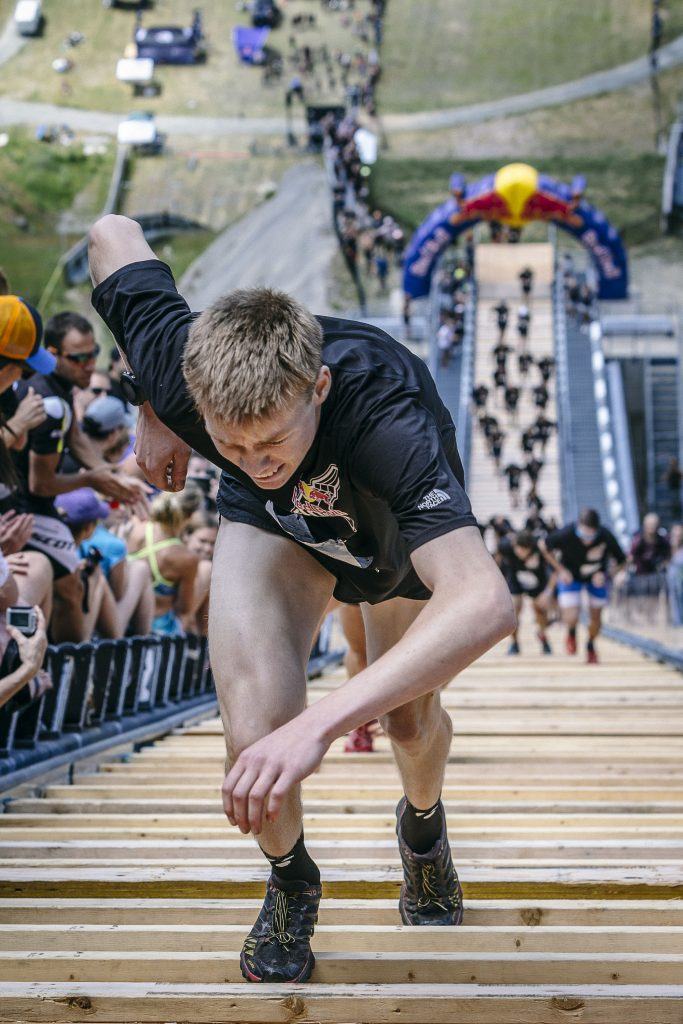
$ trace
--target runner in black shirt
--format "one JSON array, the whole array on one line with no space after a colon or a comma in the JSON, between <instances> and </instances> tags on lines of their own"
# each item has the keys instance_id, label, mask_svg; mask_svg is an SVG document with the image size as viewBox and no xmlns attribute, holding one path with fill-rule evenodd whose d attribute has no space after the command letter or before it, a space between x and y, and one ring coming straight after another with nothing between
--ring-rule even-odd
<instances>
[{"instance_id":1,"label":"runner in black shirt","mask_svg":"<svg viewBox=\"0 0 683 1024\"><path fill-rule=\"evenodd\" d=\"M586 508L582 511L578 521L550 533L538 546L550 564L558 572L558 600L567 629L566 647L569 654L576 654L576 629L580 615L582 591L588 594L589 620L587 655L587 663L598 663L594 642L600 631L602 610L608 599L607 582L613 563L620 567L627 560L613 533L601 525L599 515L595 510Z\"/></svg>"},{"instance_id":2,"label":"runner in black shirt","mask_svg":"<svg viewBox=\"0 0 683 1024\"><path fill-rule=\"evenodd\" d=\"M533 428L528 428L527 430L523 431L520 437L520 446L524 454L532 454L534 450L534 433Z\"/></svg>"},{"instance_id":3,"label":"runner in black shirt","mask_svg":"<svg viewBox=\"0 0 683 1024\"><path fill-rule=\"evenodd\" d=\"M508 486L510 494L512 507L517 509L519 501L518 494L519 494L520 482L522 472L522 468L515 463L509 463L503 471L508 480Z\"/></svg>"},{"instance_id":4,"label":"runner in black shirt","mask_svg":"<svg viewBox=\"0 0 683 1024\"><path fill-rule=\"evenodd\" d=\"M537 361L537 365L541 374L543 382L546 383L550 380L555 363L555 359L551 357L546 356Z\"/></svg>"},{"instance_id":5,"label":"runner in black shirt","mask_svg":"<svg viewBox=\"0 0 683 1024\"><path fill-rule=\"evenodd\" d=\"M539 479L540 473L544 465L543 459L531 458L525 465L524 469L533 485L535 485Z\"/></svg>"},{"instance_id":6,"label":"runner in black shirt","mask_svg":"<svg viewBox=\"0 0 683 1024\"><path fill-rule=\"evenodd\" d=\"M532 290L533 276L533 270L527 266L518 274L521 285L522 293L526 296L530 295Z\"/></svg>"},{"instance_id":7,"label":"runner in black shirt","mask_svg":"<svg viewBox=\"0 0 683 1024\"><path fill-rule=\"evenodd\" d=\"M541 384L534 387L532 393L535 406L542 409L545 409L549 400L549 393L545 384Z\"/></svg>"},{"instance_id":8,"label":"runner in black shirt","mask_svg":"<svg viewBox=\"0 0 683 1024\"><path fill-rule=\"evenodd\" d=\"M492 353L496 361L498 367L505 369L508 353L513 351L512 347L507 345L500 341L492 350Z\"/></svg>"},{"instance_id":9,"label":"runner in black shirt","mask_svg":"<svg viewBox=\"0 0 683 1024\"><path fill-rule=\"evenodd\" d=\"M520 654L518 635L519 618L521 613L524 595L532 601L538 629L537 635L544 655L553 653L546 635L548 620L547 614L550 592L550 575L546 563L539 550L536 538L526 530L503 538L498 546L497 559L512 595L517 619L517 627L513 633L508 651L510 655Z\"/></svg>"},{"instance_id":10,"label":"runner in black shirt","mask_svg":"<svg viewBox=\"0 0 683 1024\"><path fill-rule=\"evenodd\" d=\"M488 386L481 384L473 389L472 396L476 408L485 408L489 392Z\"/></svg>"},{"instance_id":11,"label":"runner in black shirt","mask_svg":"<svg viewBox=\"0 0 683 1024\"><path fill-rule=\"evenodd\" d=\"M479 416L479 424L487 440L490 440L493 433L497 430L499 423L498 418L489 414Z\"/></svg>"},{"instance_id":12,"label":"runner in black shirt","mask_svg":"<svg viewBox=\"0 0 683 1024\"><path fill-rule=\"evenodd\" d=\"M509 308L504 299L499 304L493 307L492 311L496 316L499 333L499 340L502 342L507 327L509 314Z\"/></svg>"},{"instance_id":13,"label":"runner in black shirt","mask_svg":"<svg viewBox=\"0 0 683 1024\"><path fill-rule=\"evenodd\" d=\"M533 440L537 440L541 442L542 450L544 451L553 430L557 429L557 422L548 419L542 412L531 426L532 436Z\"/></svg>"},{"instance_id":14,"label":"runner in black shirt","mask_svg":"<svg viewBox=\"0 0 683 1024\"><path fill-rule=\"evenodd\" d=\"M504 397L506 408L514 421L516 417L520 395L521 394L520 387L509 385L505 389Z\"/></svg>"},{"instance_id":15,"label":"runner in black shirt","mask_svg":"<svg viewBox=\"0 0 683 1024\"><path fill-rule=\"evenodd\" d=\"M395 749L406 792L397 809L399 844L405 879L399 906L405 924L459 924L463 912L439 797L453 727L435 694L438 688L513 628L512 610L504 582L484 546L465 493L453 424L423 363L380 329L332 317L315 318L288 296L262 288L234 291L197 318L177 292L169 268L154 258L138 226L126 218L106 217L91 231L91 270L96 286L93 299L135 372L142 416L137 455L155 483L182 485L188 445L224 470L217 503L222 519L214 557L209 630L212 664L229 747L222 797L228 819L256 835L272 868L263 910L240 955L242 973L250 981L304 981L315 963L309 946L320 898L319 872L304 846L298 783L317 769L332 740L378 716ZM323 699L305 709L305 666L313 639L332 594L345 602L363 602L370 665ZM168 427L183 441L175 444Z\"/></svg>"},{"instance_id":16,"label":"runner in black shirt","mask_svg":"<svg viewBox=\"0 0 683 1024\"><path fill-rule=\"evenodd\" d=\"M498 366L496 370L493 373L494 384L496 389L504 389L507 384L507 378L506 371L504 366Z\"/></svg>"},{"instance_id":17,"label":"runner in black shirt","mask_svg":"<svg viewBox=\"0 0 683 1024\"><path fill-rule=\"evenodd\" d=\"M530 353L523 351L518 354L518 366L519 372L522 377L527 377L530 366L534 364L534 358Z\"/></svg>"},{"instance_id":18,"label":"runner in black shirt","mask_svg":"<svg viewBox=\"0 0 683 1024\"><path fill-rule=\"evenodd\" d=\"M499 429L495 429L489 438L490 442L490 453L493 458L497 468L500 469L500 463L502 452L503 443L506 436L504 432Z\"/></svg>"}]
</instances>

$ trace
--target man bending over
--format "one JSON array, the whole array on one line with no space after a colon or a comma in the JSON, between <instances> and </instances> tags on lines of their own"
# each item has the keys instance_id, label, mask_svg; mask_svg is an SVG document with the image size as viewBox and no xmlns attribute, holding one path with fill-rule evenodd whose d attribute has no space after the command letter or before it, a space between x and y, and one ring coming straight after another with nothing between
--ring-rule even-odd
<instances>
[{"instance_id":1,"label":"man bending over","mask_svg":"<svg viewBox=\"0 0 683 1024\"><path fill-rule=\"evenodd\" d=\"M252 831L271 867L265 902L241 953L241 972L250 981L304 981L315 965L310 942L321 896L320 873L304 844L300 782L317 769L333 740L377 717L391 742L405 792L397 807L398 844L405 872L399 906L404 924L455 925L462 917L461 892L449 849L441 794L453 723L440 703L439 690L463 668L512 631L514 618L506 583L482 541L466 495L453 423L423 362L383 332L365 324L312 314L287 295L264 288L241 289L221 298L201 314L193 314L176 289L169 267L156 259L136 223L111 215L94 225L89 244L94 306L107 322L137 378L125 385L141 406L138 457L152 482L171 488L182 486L190 447L223 469L218 499L221 522L213 563L209 624L210 651L228 753L222 793L226 816L245 833ZM306 707L306 664L316 632L331 597L363 607L369 666L312 706Z\"/></svg>"}]
</instances>

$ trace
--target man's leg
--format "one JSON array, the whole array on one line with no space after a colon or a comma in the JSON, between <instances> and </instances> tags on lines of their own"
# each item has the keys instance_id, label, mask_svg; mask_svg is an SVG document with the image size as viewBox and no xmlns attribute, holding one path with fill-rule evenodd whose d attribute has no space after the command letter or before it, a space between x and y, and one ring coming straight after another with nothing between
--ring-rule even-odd
<instances>
[{"instance_id":1,"label":"man's leg","mask_svg":"<svg viewBox=\"0 0 683 1024\"><path fill-rule=\"evenodd\" d=\"M597 664L598 660L597 654L594 643L601 630L601 626L602 610L607 600L607 593L605 588L596 586L589 585L588 590L589 616L587 651L587 662L590 664Z\"/></svg>"},{"instance_id":2,"label":"man's leg","mask_svg":"<svg viewBox=\"0 0 683 1024\"><path fill-rule=\"evenodd\" d=\"M462 920L462 898L447 839L444 809L440 799L453 731L451 718L441 705L438 691L434 691L383 716L379 721L391 742L405 793L397 808L397 831L404 872L399 908L403 922L412 925L456 925ZM369 664L378 659L403 636L424 606L424 602L397 598L382 604L363 607Z\"/></svg>"},{"instance_id":3,"label":"man's leg","mask_svg":"<svg viewBox=\"0 0 683 1024\"><path fill-rule=\"evenodd\" d=\"M299 714L306 704L306 665L314 637L334 588L334 578L307 552L292 541L252 526L222 520L214 553L209 612L209 642L211 662L226 739L226 773L242 751ZM244 977L252 981L306 981L314 962L309 946L320 897L319 872L304 847L300 786L291 791L275 823L265 822L258 841L272 868L263 909L244 945L240 962Z\"/></svg>"},{"instance_id":4,"label":"man's leg","mask_svg":"<svg viewBox=\"0 0 683 1024\"><path fill-rule=\"evenodd\" d=\"M367 667L367 658L364 622L360 605L341 604L338 610L340 623L348 646L344 662L348 678L352 677ZM373 751L373 740L372 723L366 723L352 730L345 739L344 750L348 753L367 753Z\"/></svg>"},{"instance_id":5,"label":"man's leg","mask_svg":"<svg viewBox=\"0 0 683 1024\"><path fill-rule=\"evenodd\" d=\"M580 615L581 591L581 585L577 583L565 584L559 583L558 588L558 604L561 611L562 620L567 629L566 644L567 653L571 655L576 654L576 630Z\"/></svg>"},{"instance_id":6,"label":"man's leg","mask_svg":"<svg viewBox=\"0 0 683 1024\"><path fill-rule=\"evenodd\" d=\"M523 600L522 594L513 594L512 597L515 614L515 628L511 635L508 651L508 655L516 655L520 653L518 638L519 624Z\"/></svg>"}]
</instances>

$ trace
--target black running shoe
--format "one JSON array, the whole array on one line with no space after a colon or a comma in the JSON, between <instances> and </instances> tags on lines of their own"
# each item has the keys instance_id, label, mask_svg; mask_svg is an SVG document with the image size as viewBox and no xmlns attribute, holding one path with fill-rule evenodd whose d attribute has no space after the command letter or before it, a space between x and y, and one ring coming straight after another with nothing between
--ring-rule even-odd
<instances>
[{"instance_id":1,"label":"black running shoe","mask_svg":"<svg viewBox=\"0 0 683 1024\"><path fill-rule=\"evenodd\" d=\"M441 835L431 850L423 854L418 854L411 850L401 835L401 821L407 804L404 796L397 806L397 834L404 875L399 901L399 910L403 923L409 925L441 925L448 926L461 924L463 915L462 893L458 877L453 865L446 830L445 819Z\"/></svg>"},{"instance_id":2,"label":"black running shoe","mask_svg":"<svg viewBox=\"0 0 683 1024\"><path fill-rule=\"evenodd\" d=\"M275 879L272 875L268 881L266 895L262 909L242 949L240 960L240 966L243 977L249 982L305 982L310 976L316 962L310 944L317 918L322 889L320 885L311 885L305 882L285 882Z\"/></svg>"}]
</instances>

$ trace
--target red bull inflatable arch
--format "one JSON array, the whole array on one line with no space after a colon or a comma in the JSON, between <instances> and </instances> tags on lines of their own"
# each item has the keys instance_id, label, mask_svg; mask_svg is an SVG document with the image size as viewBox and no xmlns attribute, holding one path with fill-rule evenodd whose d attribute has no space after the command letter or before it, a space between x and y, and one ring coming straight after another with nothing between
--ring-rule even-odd
<instances>
[{"instance_id":1,"label":"red bull inflatable arch","mask_svg":"<svg viewBox=\"0 0 683 1024\"><path fill-rule=\"evenodd\" d=\"M429 215L412 237L405 255L403 284L405 293L417 299L429 293L432 273L442 251L462 233L481 221L495 221L518 230L531 221L550 221L574 236L590 254L599 279L598 297L604 299L624 299L628 293L628 268L626 252L619 234L602 213L584 201L585 178L578 176L568 186L523 163L512 163L474 183L467 183L463 175L453 174L450 181L451 196Z\"/></svg>"}]
</instances>

